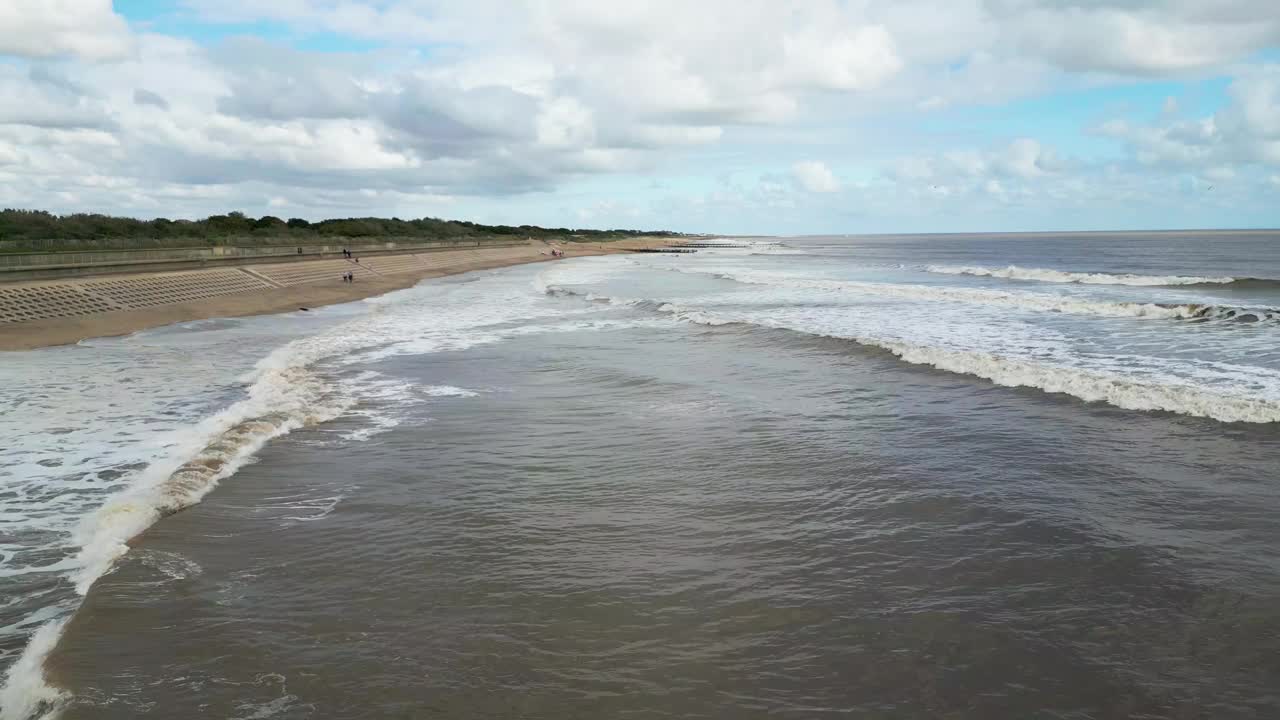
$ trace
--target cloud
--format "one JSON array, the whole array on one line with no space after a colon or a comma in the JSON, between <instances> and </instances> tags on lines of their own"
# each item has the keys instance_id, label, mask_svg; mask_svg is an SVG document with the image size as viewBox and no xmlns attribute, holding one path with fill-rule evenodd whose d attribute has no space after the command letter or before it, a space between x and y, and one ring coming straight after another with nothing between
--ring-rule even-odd
<instances>
[{"instance_id":1,"label":"cloud","mask_svg":"<svg viewBox=\"0 0 1280 720\"><path fill-rule=\"evenodd\" d=\"M1271 0L1198 0L1194 2L1151 3L1120 0L1099 0L1085 4L1053 2L1049 0L990 0L988 7L994 17L1005 17L1005 36L1024 53L1041 57L1064 69L1134 75L1169 75L1217 66L1263 48L1280 38L1280 19Z\"/></svg>"},{"instance_id":2,"label":"cloud","mask_svg":"<svg viewBox=\"0 0 1280 720\"><path fill-rule=\"evenodd\" d=\"M170 106L162 96L144 89L139 88L135 90L133 95L134 103L138 105L153 106L164 110L168 110Z\"/></svg>"},{"instance_id":3,"label":"cloud","mask_svg":"<svg viewBox=\"0 0 1280 720\"><path fill-rule=\"evenodd\" d=\"M995 158L995 165L1006 174L1028 179L1042 176L1055 171L1060 166L1054 150L1042 147L1038 141L1028 138L1019 138L1013 142Z\"/></svg>"},{"instance_id":4,"label":"cloud","mask_svg":"<svg viewBox=\"0 0 1280 720\"><path fill-rule=\"evenodd\" d=\"M441 27L467 27L453 46L425 60L417 50L392 46L366 53L318 53L298 51L250 38L236 38L208 49L175 38L139 35L135 52L108 67L72 66L77 83L94 88L101 101L52 88L16 87L13 96L31 98L5 120L30 127L109 128L117 153L82 160L103 175L135 177L145 182L206 184L266 182L282 186L424 188L435 194L504 194L550 189L581 176L649 169L671 151L719 142L728 123L776 123L794 115L812 92L856 92L880 84L900 66L889 33L824 3L798 13L758 0L734 21L740 35L767 37L766 45L749 53L727 53L736 42L719 36L728 16L716 9L669 2L629 9L624 21L586 2L534 3L517 7L481 0L464 12L451 5L395 3L374 10L356 3L314 4L302 0L284 4L194 4L213 18L248 21L265 18L306 27L330 28L347 18L358 31L397 41L408 27L429 36ZM501 22L461 22L479 15L526 17L517 37L504 37ZM414 15L420 19L383 32L385 19ZM26 133L35 144L53 146L52 138ZM766 27L783 28L781 36L762 32Z\"/></svg>"},{"instance_id":5,"label":"cloud","mask_svg":"<svg viewBox=\"0 0 1280 720\"><path fill-rule=\"evenodd\" d=\"M776 122L795 115L810 91L864 91L882 85L903 66L890 31L836 2L779 3L768 0L686 2L663 0L619 6L579 0L539 1L478 0L465 4L407 0L377 4L302 0L281 4L250 3L245 0L193 0L191 4L210 19L239 22L263 19L379 38L389 43L446 41L450 44L448 63L471 76L494 55L502 56L503 72L518 64L547 69L556 86L595 108L645 115L647 120L681 125L738 122Z\"/></svg>"},{"instance_id":6,"label":"cloud","mask_svg":"<svg viewBox=\"0 0 1280 720\"><path fill-rule=\"evenodd\" d=\"M885 175L901 184L915 186L928 186L929 190L949 192L948 187L958 183L971 184L984 180L997 182L990 187L998 187L1001 179L1032 181L1052 176L1067 167L1068 163L1060 158L1055 150L1032 138L1018 138L1004 146L990 150L954 149L931 156L918 156L898 158L886 168Z\"/></svg>"},{"instance_id":7,"label":"cloud","mask_svg":"<svg viewBox=\"0 0 1280 720\"><path fill-rule=\"evenodd\" d=\"M26 205L75 202L129 208L216 210L247 197L246 209L285 199L291 212L416 202L440 205L444 198L494 198L588 186L603 175L648 181L675 173L707 177L735 166L770 176L759 184L705 194L702 209L733 207L728 198L780 209L798 208L849 186L818 159L787 166L783 158L826 156L850 178L884 169L866 195L918 193L934 202L980 197L1011 203L1078 199L1091 179L1118 187L1161 172L1223 178L1242 185L1259 179L1248 168L1280 165L1280 78L1274 67L1241 59L1280 42L1280 23L1271 0L1089 0L727 0L602 3L589 0L184 0L185 19L227 24L230 40L200 41L129 27L106 0L10 0L0 6L0 152L6 199ZM1119 174L1106 175L1101 163L1062 157L1071 138L1043 136L1015 114L976 130L955 112L1104 83L1117 87L1149 76L1198 77L1211 72L1232 75L1226 107L1198 119L1172 105L1156 118L1119 116L1096 131L1117 145ZM356 50L322 52L287 46L303 38L311 48L354 38ZM946 132L917 133L922 109ZM274 40L251 37L256 22L270 22ZM612 206L594 211L596 219L627 217ZM566 198L567 214L584 203Z\"/></svg>"},{"instance_id":8,"label":"cloud","mask_svg":"<svg viewBox=\"0 0 1280 720\"><path fill-rule=\"evenodd\" d=\"M371 91L360 82L362 78L376 77L369 62L355 56L306 53L273 45L253 38L236 38L216 50L210 59L219 66L225 77L229 92L217 99L217 109L224 114L271 121L283 121L307 118L356 118L368 114Z\"/></svg>"},{"instance_id":9,"label":"cloud","mask_svg":"<svg viewBox=\"0 0 1280 720\"><path fill-rule=\"evenodd\" d=\"M840 183L830 169L823 162L810 160L795 163L792 167L792 175L801 188L812 193L832 193L840 190Z\"/></svg>"},{"instance_id":10,"label":"cloud","mask_svg":"<svg viewBox=\"0 0 1280 720\"><path fill-rule=\"evenodd\" d=\"M1149 125L1133 124L1117 118L1099 127L1099 133L1123 141L1138 162L1146 166L1179 169L1203 173L1215 168L1218 173L1230 166L1280 166L1280 64L1269 64L1247 69L1232 81L1227 93L1229 101L1220 111L1206 117Z\"/></svg>"},{"instance_id":11,"label":"cloud","mask_svg":"<svg viewBox=\"0 0 1280 720\"><path fill-rule=\"evenodd\" d=\"M68 55L94 60L122 58L131 51L130 33L124 20L112 10L112 0L5 0L0 6L0 55L13 55L32 58L47 58Z\"/></svg>"},{"instance_id":12,"label":"cloud","mask_svg":"<svg viewBox=\"0 0 1280 720\"><path fill-rule=\"evenodd\" d=\"M634 219L640 217L643 211L635 204L610 199L598 201L589 206L577 209L575 215L578 221L592 223L604 220L606 225L622 219Z\"/></svg>"},{"instance_id":13,"label":"cloud","mask_svg":"<svg viewBox=\"0 0 1280 720\"><path fill-rule=\"evenodd\" d=\"M38 67L24 73L19 66L0 64L0 97L6 98L0 105L0 123L47 128L105 128L112 124L110 108L99 100L89 95L76 83Z\"/></svg>"}]
</instances>

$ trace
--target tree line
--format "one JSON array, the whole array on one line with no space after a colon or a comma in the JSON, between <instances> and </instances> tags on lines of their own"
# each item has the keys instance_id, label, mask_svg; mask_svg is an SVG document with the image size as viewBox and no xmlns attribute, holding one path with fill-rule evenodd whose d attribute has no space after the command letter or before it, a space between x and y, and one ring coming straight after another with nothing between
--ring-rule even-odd
<instances>
[{"instance_id":1,"label":"tree line","mask_svg":"<svg viewBox=\"0 0 1280 720\"><path fill-rule=\"evenodd\" d=\"M426 217L414 219L363 217L329 219L313 222L299 218L284 219L269 215L256 218L238 211L196 220L157 218L149 220L89 213L58 215L42 210L6 209L0 212L0 242L11 247L19 247L33 241L66 241L66 245L91 245L93 241L115 239L136 239L142 244L172 244L176 240L191 244L271 244L320 241L330 237L376 240L380 238L410 238L429 240L511 236L523 238L601 240L640 236L671 236L679 233L622 229L607 230L548 228L531 225L491 225Z\"/></svg>"}]
</instances>

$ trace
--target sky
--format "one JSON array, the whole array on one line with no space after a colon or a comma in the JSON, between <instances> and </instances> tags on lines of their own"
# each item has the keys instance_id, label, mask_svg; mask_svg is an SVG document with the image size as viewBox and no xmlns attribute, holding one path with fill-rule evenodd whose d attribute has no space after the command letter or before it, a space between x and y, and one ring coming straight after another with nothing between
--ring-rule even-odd
<instances>
[{"instance_id":1,"label":"sky","mask_svg":"<svg viewBox=\"0 0 1280 720\"><path fill-rule=\"evenodd\" d=\"M444 217L478 222L573 227L665 229L724 234L787 234L1280 227L1280 11L1273 0L405 0L1 0L0 13L0 206L150 217L190 218L231 211L311 219L351 216Z\"/></svg>"}]
</instances>

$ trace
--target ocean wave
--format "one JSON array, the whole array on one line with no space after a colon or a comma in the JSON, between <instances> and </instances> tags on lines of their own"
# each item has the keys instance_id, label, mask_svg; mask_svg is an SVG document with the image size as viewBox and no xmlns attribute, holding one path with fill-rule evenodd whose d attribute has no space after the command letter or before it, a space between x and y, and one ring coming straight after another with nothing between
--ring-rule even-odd
<instances>
[{"instance_id":1,"label":"ocean wave","mask_svg":"<svg viewBox=\"0 0 1280 720\"><path fill-rule=\"evenodd\" d=\"M996 384L1011 387L1029 387L1052 393L1066 394L1088 402L1103 402L1126 410L1163 411L1227 422L1267 423L1280 422L1280 400L1207 388L1187 379L1171 376L1162 381L1094 368L1082 368L1011 357L970 349L951 348L871 335L816 330L773 319L715 312L676 301L659 301L604 297L585 292L567 291L584 299L653 308L680 321L712 327L739 325L788 330L815 336L840 339L889 352L907 362L986 379ZM1205 318L1212 313L1233 312L1214 306L1149 306L1170 313L1165 317ZM834 288L867 284L773 276L768 284L791 281L802 287L827 287L822 283L835 283ZM714 275L745 282L740 275L718 272ZM763 282L759 275L752 279Z\"/></svg>"},{"instance_id":2,"label":"ocean wave","mask_svg":"<svg viewBox=\"0 0 1280 720\"><path fill-rule=\"evenodd\" d=\"M979 266L943 266L931 265L926 268L931 273L958 275L968 275L1043 282L1143 286L1167 286L1228 284L1238 282L1237 278L1169 275L1165 276L1077 272L1062 271L1040 268L1026 268L1012 265L1002 268L990 268Z\"/></svg>"},{"instance_id":3,"label":"ocean wave","mask_svg":"<svg viewBox=\"0 0 1280 720\"><path fill-rule=\"evenodd\" d=\"M0 720L25 720L32 717L46 717L66 699L66 693L48 684L45 680L43 665L46 658L55 647L61 635L66 619L49 621L34 632L20 656L8 670L5 683L0 692Z\"/></svg>"},{"instance_id":4,"label":"ocean wave","mask_svg":"<svg viewBox=\"0 0 1280 720\"><path fill-rule=\"evenodd\" d=\"M248 387L245 398L167 435L163 452L139 468L118 493L83 518L73 533L74 563L68 575L81 597L129 551L129 542L163 517L195 505L221 481L233 475L269 441L302 427L326 422L351 411L368 394L379 394L379 385L366 373L355 382L333 382L312 367L331 373L356 363L409 353L445 352L534 333L609 328L607 323L568 323L505 327L514 320L558 320L582 314L540 302L525 289L501 284L497 287L450 290L446 293L411 288L381 296L367 303L369 310L358 318L276 348L237 381ZM21 720L54 712L64 693L45 683L42 669L45 655L57 644L64 616L44 619L10 669L0 690L0 720ZM473 391L441 384L419 389L424 397L468 397ZM585 262L598 277L614 270ZM430 311L430 322L423 322L424 311Z\"/></svg>"},{"instance_id":5,"label":"ocean wave","mask_svg":"<svg viewBox=\"0 0 1280 720\"><path fill-rule=\"evenodd\" d=\"M683 272L714 275L719 278L747 284L867 294L881 297L942 302L958 302L1000 306L1024 310L1121 318L1243 322L1248 323L1280 321L1280 308L1255 308L1199 303L1175 304L1090 300L1043 294L981 289L818 279L763 272L727 272L711 270L677 270Z\"/></svg>"},{"instance_id":6,"label":"ocean wave","mask_svg":"<svg viewBox=\"0 0 1280 720\"><path fill-rule=\"evenodd\" d=\"M211 416L185 432L166 459L148 466L126 490L115 496L83 520L74 537L79 548L71 575L77 593L84 596L93 583L111 570L117 560L129 551L129 542L163 517L194 505L226 478L248 462L268 441L302 427L337 418L353 404L352 398L303 367L265 367L261 369L244 399ZM64 620L50 621L38 629L10 670L4 686L3 720L14 720L52 711L63 693L43 683L42 660L57 643Z\"/></svg>"},{"instance_id":7,"label":"ocean wave","mask_svg":"<svg viewBox=\"0 0 1280 720\"><path fill-rule=\"evenodd\" d=\"M544 287L543 291L547 296L556 297L569 297L582 299L589 302L617 306L636 306L655 302L642 298L634 298L603 295L591 292L572 289L557 285L549 285Z\"/></svg>"},{"instance_id":8,"label":"ocean wave","mask_svg":"<svg viewBox=\"0 0 1280 720\"><path fill-rule=\"evenodd\" d=\"M1162 411L1225 422L1270 423L1280 422L1280 400L1214 391L1174 378L1161 382L1093 369L1077 368L1003 356L987 352L940 347L866 335L832 333L794 327L786 323L767 320L725 317L669 303L662 308L682 321L713 326L740 324L784 330L850 341L860 345L884 350L906 362L985 379L1001 386L1034 388L1045 392L1069 395L1086 402L1103 402L1123 409L1143 411Z\"/></svg>"},{"instance_id":9,"label":"ocean wave","mask_svg":"<svg viewBox=\"0 0 1280 720\"><path fill-rule=\"evenodd\" d=\"M165 516L196 504L223 479L234 474L268 441L303 426L321 423L339 416L353 404L353 399L305 368L266 368L250 388L248 396L197 425L169 460L148 467L130 489L113 498L86 519L76 536L81 547L73 580L81 595L129 549L127 542Z\"/></svg>"}]
</instances>

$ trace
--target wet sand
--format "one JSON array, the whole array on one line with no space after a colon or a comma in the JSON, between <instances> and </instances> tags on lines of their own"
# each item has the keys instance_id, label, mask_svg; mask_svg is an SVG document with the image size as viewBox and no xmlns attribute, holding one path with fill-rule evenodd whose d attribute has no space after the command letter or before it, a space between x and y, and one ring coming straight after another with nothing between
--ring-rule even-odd
<instances>
[{"instance_id":1,"label":"wet sand","mask_svg":"<svg viewBox=\"0 0 1280 720\"><path fill-rule=\"evenodd\" d=\"M448 268L407 272L373 278L362 277L351 285L336 279L329 282L263 290L140 309L105 312L87 316L63 317L0 325L0 351L28 350L42 347L71 344L90 338L124 335L155 327L181 322L219 317L234 317L276 313L354 301L409 287L424 279L520 264L553 260L549 255L532 254L526 257L484 259L452 265ZM592 245L566 247L567 258L627 252L626 248ZM540 249L546 247L540 244L533 247Z\"/></svg>"}]
</instances>

